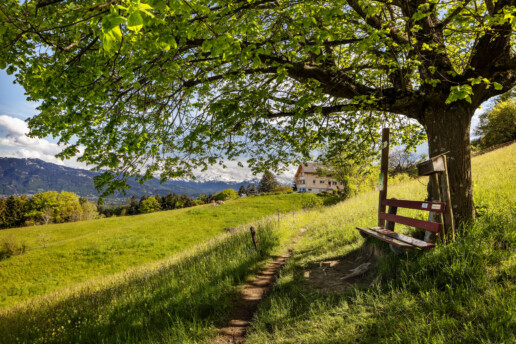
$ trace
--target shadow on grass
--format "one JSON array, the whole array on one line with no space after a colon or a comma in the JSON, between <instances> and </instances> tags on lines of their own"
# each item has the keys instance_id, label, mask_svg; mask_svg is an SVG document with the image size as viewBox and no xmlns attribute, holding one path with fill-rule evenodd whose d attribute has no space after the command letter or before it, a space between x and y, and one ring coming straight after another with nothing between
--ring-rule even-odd
<instances>
[{"instance_id":1,"label":"shadow on grass","mask_svg":"<svg viewBox=\"0 0 516 344\"><path fill-rule=\"evenodd\" d=\"M455 244L439 247L423 254L409 254L401 257L389 253L379 261L375 271L382 276L380 285L369 287L358 287L348 291L333 293L325 293L311 287L303 273L304 268L296 265L296 256L283 273L283 280L260 308L249 338L249 343L279 342L284 343L516 343L516 266L514 262L516 242L514 220L495 218L471 226L463 237ZM382 246L388 252L388 246ZM365 245L372 245L367 240Z\"/></svg>"},{"instance_id":2,"label":"shadow on grass","mask_svg":"<svg viewBox=\"0 0 516 344\"><path fill-rule=\"evenodd\" d=\"M92 287L72 295L61 301L51 301L37 307L28 307L0 315L0 343L121 343L144 342L193 342L203 340L213 335L217 328L225 323L231 303L238 295L238 286L251 273L257 269L259 263L265 260L277 242L271 228L261 228L258 232L263 255L257 254L246 233L234 234L225 241L211 246L195 255L165 267L137 276L128 276L125 281L112 287L96 290Z\"/></svg>"}]
</instances>

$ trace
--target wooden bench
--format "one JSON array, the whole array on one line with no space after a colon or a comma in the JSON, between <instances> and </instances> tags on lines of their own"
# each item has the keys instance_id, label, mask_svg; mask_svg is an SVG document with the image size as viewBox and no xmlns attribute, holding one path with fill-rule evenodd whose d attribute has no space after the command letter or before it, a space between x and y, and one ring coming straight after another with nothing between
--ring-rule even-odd
<instances>
[{"instance_id":1,"label":"wooden bench","mask_svg":"<svg viewBox=\"0 0 516 344\"><path fill-rule=\"evenodd\" d=\"M391 199L386 199L381 202L383 206L389 206L389 213L380 212L380 219L387 221L384 227L375 227L367 228L355 227L362 233L376 238L386 242L396 247L407 249L420 249L424 250L434 248L435 244L425 241L413 238L403 234L394 232L395 223L402 224L421 229L434 233L439 233L442 228L442 223L411 218L397 215L398 208L402 208L422 210L437 213L444 213L447 205L443 202L426 202Z\"/></svg>"},{"instance_id":2,"label":"wooden bench","mask_svg":"<svg viewBox=\"0 0 516 344\"><path fill-rule=\"evenodd\" d=\"M382 145L379 185L378 226L368 228L356 227L364 237L371 236L389 243L394 253L401 253L400 248L407 249L430 249L435 247L435 239L438 234L443 243L445 239L447 230L451 233L452 240L454 240L454 228L448 177L447 168L446 153L435 156L417 165L419 176L429 176L431 182L432 196L432 202L387 199L389 144L389 128L382 128ZM395 223L406 225L427 231L424 241L394 232ZM421 220L397 215L398 208L403 208L429 211L429 221ZM389 210L385 212L387 205Z\"/></svg>"}]
</instances>

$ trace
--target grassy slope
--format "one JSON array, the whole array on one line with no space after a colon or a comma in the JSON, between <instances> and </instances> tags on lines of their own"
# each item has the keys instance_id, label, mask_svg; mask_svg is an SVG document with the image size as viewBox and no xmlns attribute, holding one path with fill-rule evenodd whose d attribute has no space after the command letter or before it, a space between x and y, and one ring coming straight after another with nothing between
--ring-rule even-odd
<instances>
[{"instance_id":1,"label":"grassy slope","mask_svg":"<svg viewBox=\"0 0 516 344\"><path fill-rule=\"evenodd\" d=\"M302 278L302 266L314 261L343 255L363 246L363 241L353 229L355 225L368 225L375 222L377 193L365 194L331 208L297 213L283 216L278 229L275 217L260 224L258 234L265 255L261 256L254 251L247 232L230 235L224 234L175 256L58 291L0 311L0 343L190 343L209 342L216 333L216 328L226 323L230 302L235 296L240 284L263 264L271 254L277 253L301 227L309 228L283 273L278 286L262 307L249 339L249 343L274 342L310 343L377 342L429 342L476 341L470 339L489 338L494 342L509 342L515 330L514 319L516 263L514 259L515 233L506 228L514 228L514 222L492 227L487 232L483 226L500 222L492 219L502 215L502 221L510 221L509 211L514 211L514 163L515 147L474 160L476 189L476 196L481 195L487 213L466 236L461 236L457 244L438 248L420 257L396 257L389 255L377 269L382 276L382 287L330 296L323 295L307 287ZM425 187L423 180L392 187L390 196L410 195L413 199L424 198ZM495 179L488 177L492 173L499 173ZM498 164L493 163L495 157L500 160Z\"/></svg>"},{"instance_id":2,"label":"grassy slope","mask_svg":"<svg viewBox=\"0 0 516 344\"><path fill-rule=\"evenodd\" d=\"M228 313L242 283L262 266L273 254L278 254L298 231L300 227L306 226L313 218L310 212L300 211L282 216L279 225L275 214L251 225L256 226L262 254L258 254L254 248L247 230L231 234L223 234L174 256L113 275L107 276L36 298L0 311L0 343L188 343L209 342L217 333L217 328L228 323Z\"/></svg>"},{"instance_id":3,"label":"grassy slope","mask_svg":"<svg viewBox=\"0 0 516 344\"><path fill-rule=\"evenodd\" d=\"M247 343L450 343L454 342L477 343L516 343L516 144L473 159L474 194L476 205L483 216L458 233L458 239L455 244L439 247L425 254L413 254L399 257L387 253L374 272L381 276L381 284L370 288L326 296L306 285L303 276L303 268L314 262L343 256L364 246L364 241L355 230L355 226L376 224L377 193L363 194L324 211L313 223L296 249L296 253L283 271L277 287L260 309ZM389 196L407 199L424 199L426 181L421 180L391 187ZM389 250L384 243L369 239L367 245L374 245Z\"/></svg>"},{"instance_id":4,"label":"grassy slope","mask_svg":"<svg viewBox=\"0 0 516 344\"><path fill-rule=\"evenodd\" d=\"M167 257L223 232L225 227L234 227L276 212L278 208L282 213L301 208L304 200L312 195L291 194L262 197L241 198L216 207L209 205L128 217L122 217L63 224L9 229L0 231L0 241L7 239L26 243L29 251L22 255L14 256L0 262L0 308L77 283L101 277ZM44 234L47 247L43 247L42 234Z\"/></svg>"}]
</instances>

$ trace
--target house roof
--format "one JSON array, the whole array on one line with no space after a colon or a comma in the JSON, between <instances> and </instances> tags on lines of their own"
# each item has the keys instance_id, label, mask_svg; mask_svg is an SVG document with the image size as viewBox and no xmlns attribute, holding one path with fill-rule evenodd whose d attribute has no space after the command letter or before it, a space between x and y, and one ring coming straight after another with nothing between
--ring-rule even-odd
<instances>
[{"instance_id":1,"label":"house roof","mask_svg":"<svg viewBox=\"0 0 516 344\"><path fill-rule=\"evenodd\" d=\"M317 168L325 167L311 162L304 162L300 165L304 173L315 173L317 170Z\"/></svg>"},{"instance_id":2,"label":"house roof","mask_svg":"<svg viewBox=\"0 0 516 344\"><path fill-rule=\"evenodd\" d=\"M323 169L329 169L325 166L317 163L309 162L304 162L300 164L296 173L296 177L299 173L303 172L306 173L310 173L317 174L317 170L322 168Z\"/></svg>"}]
</instances>

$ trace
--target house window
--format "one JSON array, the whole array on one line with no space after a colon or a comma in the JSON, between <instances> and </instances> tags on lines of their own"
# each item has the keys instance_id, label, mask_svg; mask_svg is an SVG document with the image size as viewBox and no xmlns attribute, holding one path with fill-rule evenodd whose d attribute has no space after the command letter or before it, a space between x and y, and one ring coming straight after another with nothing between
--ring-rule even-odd
<instances>
[{"instance_id":1,"label":"house window","mask_svg":"<svg viewBox=\"0 0 516 344\"><path fill-rule=\"evenodd\" d=\"M335 181L334 180L333 185L337 185L337 182Z\"/></svg>"},{"instance_id":2,"label":"house window","mask_svg":"<svg viewBox=\"0 0 516 344\"><path fill-rule=\"evenodd\" d=\"M320 184L324 184L326 182L324 180L320 180Z\"/></svg>"},{"instance_id":3,"label":"house window","mask_svg":"<svg viewBox=\"0 0 516 344\"><path fill-rule=\"evenodd\" d=\"M314 178L313 183L316 184L316 180Z\"/></svg>"}]
</instances>

